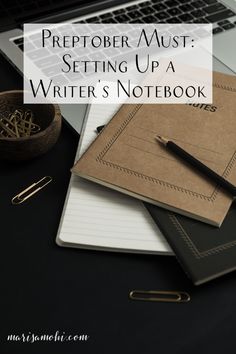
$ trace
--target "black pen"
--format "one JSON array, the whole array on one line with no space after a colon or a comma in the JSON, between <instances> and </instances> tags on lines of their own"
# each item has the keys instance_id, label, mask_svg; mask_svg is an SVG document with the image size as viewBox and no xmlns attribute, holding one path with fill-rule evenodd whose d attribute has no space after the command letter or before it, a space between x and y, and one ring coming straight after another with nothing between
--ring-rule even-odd
<instances>
[{"instance_id":1,"label":"black pen","mask_svg":"<svg viewBox=\"0 0 236 354\"><path fill-rule=\"evenodd\" d=\"M173 142L161 136L156 136L156 139L161 143L166 146L166 148L188 163L211 180L231 194L234 197L236 197L236 187L214 171L195 158L180 147Z\"/></svg>"}]
</instances>

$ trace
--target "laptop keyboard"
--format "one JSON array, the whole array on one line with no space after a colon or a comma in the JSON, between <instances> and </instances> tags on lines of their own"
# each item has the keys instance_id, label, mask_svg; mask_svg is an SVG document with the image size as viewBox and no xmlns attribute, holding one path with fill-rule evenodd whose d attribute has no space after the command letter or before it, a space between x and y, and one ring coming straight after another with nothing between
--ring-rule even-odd
<instances>
[{"instance_id":1,"label":"laptop keyboard","mask_svg":"<svg viewBox=\"0 0 236 354\"><path fill-rule=\"evenodd\" d=\"M235 27L236 25L236 18L232 23L229 19L236 16L236 13L228 8L220 2L216 0L151 0L152 1L147 1L108 13L99 16L91 17L75 23L154 23L218 23L213 30L213 35Z\"/></svg>"},{"instance_id":2,"label":"laptop keyboard","mask_svg":"<svg viewBox=\"0 0 236 354\"><path fill-rule=\"evenodd\" d=\"M168 24L179 23L213 23L213 34L216 35L224 31L230 30L236 26L236 13L228 8L220 2L216 0L151 0L143 2L110 12L100 14L102 15L87 17L73 23L99 23L103 24L118 23L164 23ZM59 56L49 52L46 57L46 51L41 51L38 47L38 42L40 33L29 36L30 41L27 41L27 45L28 55L45 74L53 78L54 83L65 84L69 80L73 82L73 76L70 80L69 76L60 75L54 76L58 72L55 65L60 62ZM23 51L24 47L23 36L14 40L14 43ZM88 60L85 54L81 60Z\"/></svg>"},{"instance_id":3,"label":"laptop keyboard","mask_svg":"<svg viewBox=\"0 0 236 354\"><path fill-rule=\"evenodd\" d=\"M86 19L75 22L76 23L154 23L214 23L213 34L217 34L231 29L236 26L236 13L217 0L150 0L143 2L110 12L104 13L100 15L86 18ZM13 42L23 51L23 37L22 38L18 38Z\"/></svg>"}]
</instances>

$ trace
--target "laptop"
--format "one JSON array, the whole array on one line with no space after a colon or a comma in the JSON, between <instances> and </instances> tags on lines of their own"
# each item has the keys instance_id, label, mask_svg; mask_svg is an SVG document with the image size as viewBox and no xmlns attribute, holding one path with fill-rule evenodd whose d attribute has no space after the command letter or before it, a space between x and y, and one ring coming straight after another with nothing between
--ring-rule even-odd
<instances>
[{"instance_id":1,"label":"laptop","mask_svg":"<svg viewBox=\"0 0 236 354\"><path fill-rule=\"evenodd\" d=\"M17 70L23 73L23 23L58 23L62 22L75 23L213 23L213 41L214 69L225 73L236 74L236 48L235 44L236 36L236 0L151 0L145 1L105 0L101 1L89 0L2 0L0 3L0 49L3 54ZM60 105L61 110L64 117L72 126L77 132L80 132L85 114L86 110L86 105ZM53 68L53 61L49 58L43 62L49 67Z\"/></svg>"}]
</instances>

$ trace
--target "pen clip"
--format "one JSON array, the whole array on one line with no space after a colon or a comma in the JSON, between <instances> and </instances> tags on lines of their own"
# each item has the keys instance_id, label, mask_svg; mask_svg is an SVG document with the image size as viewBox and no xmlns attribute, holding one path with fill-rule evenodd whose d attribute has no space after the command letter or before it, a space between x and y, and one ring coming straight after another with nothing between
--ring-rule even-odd
<instances>
[{"instance_id":1,"label":"pen clip","mask_svg":"<svg viewBox=\"0 0 236 354\"><path fill-rule=\"evenodd\" d=\"M132 290L129 295L130 299L135 300L147 301L156 302L173 302L177 303L182 302L186 302L190 301L190 296L187 292L179 291L158 291L146 290L148 291L142 290Z\"/></svg>"},{"instance_id":2,"label":"pen clip","mask_svg":"<svg viewBox=\"0 0 236 354\"><path fill-rule=\"evenodd\" d=\"M98 126L96 129L96 132L99 133L102 131L105 126L106 125L100 125L102 126Z\"/></svg>"},{"instance_id":3,"label":"pen clip","mask_svg":"<svg viewBox=\"0 0 236 354\"><path fill-rule=\"evenodd\" d=\"M36 193L43 188L52 181L52 177L48 176L46 176L44 177L38 181L32 184L21 192L12 198L11 202L15 205L23 203L25 201ZM34 188L37 187L36 189Z\"/></svg>"}]
</instances>

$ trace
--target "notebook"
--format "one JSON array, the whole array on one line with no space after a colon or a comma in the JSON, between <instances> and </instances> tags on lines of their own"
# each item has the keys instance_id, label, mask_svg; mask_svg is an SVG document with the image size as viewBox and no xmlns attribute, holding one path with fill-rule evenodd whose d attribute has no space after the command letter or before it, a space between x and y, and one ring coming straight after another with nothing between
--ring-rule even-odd
<instances>
[{"instance_id":1,"label":"notebook","mask_svg":"<svg viewBox=\"0 0 236 354\"><path fill-rule=\"evenodd\" d=\"M155 140L157 135L165 136L179 145L232 183L236 183L236 103L236 77L217 73L213 74L213 104L184 104L166 105L162 104L138 105L125 104L117 113L75 165L72 171L77 175L145 201L216 226L221 225L232 203L232 197L218 187L215 183L208 180L190 166L169 152Z\"/></svg>"},{"instance_id":2,"label":"notebook","mask_svg":"<svg viewBox=\"0 0 236 354\"><path fill-rule=\"evenodd\" d=\"M211 225L194 220L168 211L148 203L147 202L146 206L155 221L162 231L173 250L187 276L192 280L195 285L199 285L226 274L236 269L236 207L235 203L233 203L221 227L217 228Z\"/></svg>"},{"instance_id":3,"label":"notebook","mask_svg":"<svg viewBox=\"0 0 236 354\"><path fill-rule=\"evenodd\" d=\"M168 255L172 254L171 249L142 203L130 197L72 175L60 225L56 241L58 245L62 246L84 248L91 249L141 253L150 253ZM120 106L114 105L91 105L84 124L76 159L87 149L90 144L97 136L96 127L107 123Z\"/></svg>"}]
</instances>

